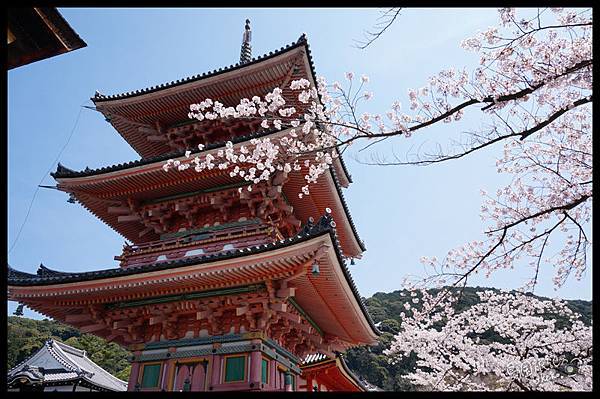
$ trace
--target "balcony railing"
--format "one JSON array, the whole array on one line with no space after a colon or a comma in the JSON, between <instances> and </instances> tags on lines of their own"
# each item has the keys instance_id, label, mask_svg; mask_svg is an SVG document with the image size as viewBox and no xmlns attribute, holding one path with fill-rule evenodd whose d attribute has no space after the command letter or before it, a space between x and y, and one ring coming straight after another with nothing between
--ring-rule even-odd
<instances>
[{"instance_id":1,"label":"balcony railing","mask_svg":"<svg viewBox=\"0 0 600 399\"><path fill-rule=\"evenodd\" d=\"M283 237L277 228L263 223L258 219L254 219L173 233L163 234L161 240L135 245L125 245L121 256L115 256L115 260L119 260L121 267L137 266L161 261L178 259L189 256L194 256L214 253L253 246L270 242Z\"/></svg>"}]
</instances>

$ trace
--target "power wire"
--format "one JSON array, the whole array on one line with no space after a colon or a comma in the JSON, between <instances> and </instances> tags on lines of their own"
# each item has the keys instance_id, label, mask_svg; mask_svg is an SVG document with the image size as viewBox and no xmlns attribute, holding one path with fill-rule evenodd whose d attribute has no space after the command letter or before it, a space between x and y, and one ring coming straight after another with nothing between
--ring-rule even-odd
<instances>
[{"instance_id":1,"label":"power wire","mask_svg":"<svg viewBox=\"0 0 600 399\"><path fill-rule=\"evenodd\" d=\"M32 198L30 202L27 210L26 215L20 227L15 239L8 252L10 254L18 241L20 237L22 231L27 221L29 216L35 199L40 188L40 186L51 171L58 160L68 145L75 131L79 121L83 108L88 108L84 105L88 102L86 100L80 107L77 117L69 135L67 140L61 149L48 170L47 170L38 184Z\"/></svg>"}]
</instances>

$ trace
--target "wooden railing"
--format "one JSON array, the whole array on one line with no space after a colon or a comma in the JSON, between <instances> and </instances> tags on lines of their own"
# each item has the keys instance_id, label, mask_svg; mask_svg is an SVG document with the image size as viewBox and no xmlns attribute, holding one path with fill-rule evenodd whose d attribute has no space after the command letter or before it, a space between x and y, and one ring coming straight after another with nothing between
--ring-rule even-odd
<instances>
[{"instance_id":1,"label":"wooden railing","mask_svg":"<svg viewBox=\"0 0 600 399\"><path fill-rule=\"evenodd\" d=\"M121 267L152 263L158 261L160 256L164 255L164 260L185 257L189 251L202 250L201 254L209 254L226 250L237 249L269 242L283 237L276 227L257 223L246 223L217 226L185 231L187 232L174 233L175 237L136 245L124 245L122 254L113 258L121 262Z\"/></svg>"}]
</instances>

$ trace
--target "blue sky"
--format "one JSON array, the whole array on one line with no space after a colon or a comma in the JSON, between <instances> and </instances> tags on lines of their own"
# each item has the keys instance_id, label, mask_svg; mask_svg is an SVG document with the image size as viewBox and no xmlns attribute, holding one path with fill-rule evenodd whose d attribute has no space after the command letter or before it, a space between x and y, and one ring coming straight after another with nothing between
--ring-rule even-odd
<instances>
[{"instance_id":1,"label":"blue sky","mask_svg":"<svg viewBox=\"0 0 600 399\"><path fill-rule=\"evenodd\" d=\"M88 44L86 48L12 70L8 73L8 144L9 154L8 189L8 247L13 244L37 185L53 162L69 136L82 105L92 105L89 99L96 91L111 94L147 87L233 64L238 60L244 20L251 19L253 32L253 55L261 55L295 41L303 32L307 33L317 72L331 81L342 81L345 70L371 77L370 90L376 94L365 111L385 111L396 98L407 105L407 89L422 87L429 77L444 68L477 65L477 56L461 49L458 44L467 36L496 23L496 9L405 9L392 28L368 49L360 50L352 45L376 22L380 9L89 9L61 8L61 13ZM423 273L419 258L424 255L443 257L447 251L467 241L480 238L483 227L479 214L481 187L491 192L508 183L508 177L495 173L496 150L492 149L461 160L429 167L379 167L359 164L350 153L346 161L354 180L345 195L360 235L368 247L363 258L350 267L361 294L365 296L399 289L404 275ZM57 270L80 271L117 267L113 257L121 252L124 239L77 204L68 204L65 193L40 188L19 240L9 255L9 264L18 269L34 273L40 263ZM139 159L137 155L99 113L83 108L72 138L59 161L72 169L94 168ZM393 150L402 155L421 142L442 143L450 134L480 125L479 115L472 115L459 125L442 125L429 129L418 138L396 140L370 152ZM541 295L591 299L591 270L581 282L571 281L556 293L550 282L553 270L548 267L542 271L544 279L536 291ZM515 270L472 280L470 285L518 288L529 275L529 270ZM47 174L42 184L53 185L53 179ZM9 313L16 306L10 302Z\"/></svg>"}]
</instances>

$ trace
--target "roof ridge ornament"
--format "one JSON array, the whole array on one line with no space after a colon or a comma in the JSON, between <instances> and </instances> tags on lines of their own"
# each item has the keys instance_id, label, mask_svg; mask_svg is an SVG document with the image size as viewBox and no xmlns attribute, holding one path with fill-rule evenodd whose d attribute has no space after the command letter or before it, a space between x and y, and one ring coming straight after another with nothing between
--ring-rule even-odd
<instances>
[{"instance_id":1,"label":"roof ridge ornament","mask_svg":"<svg viewBox=\"0 0 600 399\"><path fill-rule=\"evenodd\" d=\"M51 176L53 177L58 174L70 173L74 173L75 171L71 169L66 167L59 162L58 162L56 171L54 173L50 173Z\"/></svg>"},{"instance_id":2,"label":"roof ridge ornament","mask_svg":"<svg viewBox=\"0 0 600 399\"><path fill-rule=\"evenodd\" d=\"M246 18L245 25L245 30L243 36L242 47L241 45L240 59L239 63L244 64L250 62L252 58L252 51L251 42L252 34L250 26L250 20Z\"/></svg>"},{"instance_id":3,"label":"roof ridge ornament","mask_svg":"<svg viewBox=\"0 0 600 399\"><path fill-rule=\"evenodd\" d=\"M53 270L48 268L42 263L41 262L36 273L38 277L65 276L71 274L67 272L61 272Z\"/></svg>"}]
</instances>

